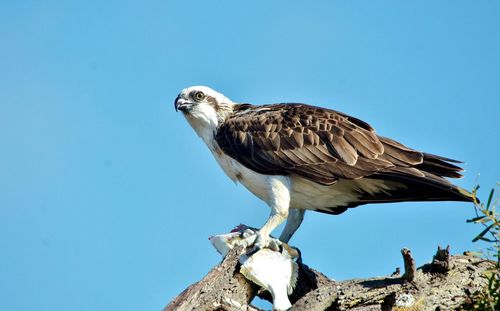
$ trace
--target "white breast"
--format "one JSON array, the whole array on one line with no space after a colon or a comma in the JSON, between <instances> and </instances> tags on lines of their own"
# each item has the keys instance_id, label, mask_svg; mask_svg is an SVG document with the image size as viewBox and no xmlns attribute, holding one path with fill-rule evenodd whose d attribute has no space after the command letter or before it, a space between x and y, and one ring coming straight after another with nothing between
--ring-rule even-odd
<instances>
[{"instance_id":1,"label":"white breast","mask_svg":"<svg viewBox=\"0 0 500 311\"><path fill-rule=\"evenodd\" d=\"M265 202L269 202L269 198L270 180L268 180L274 176L259 174L247 168L232 158L223 153L218 147L213 152L215 158L224 171L234 182L238 182L242 184L250 191L259 198Z\"/></svg>"},{"instance_id":2,"label":"white breast","mask_svg":"<svg viewBox=\"0 0 500 311\"><path fill-rule=\"evenodd\" d=\"M272 186L272 178L278 176L265 175L257 173L245 167L235 160L225 154L219 147L214 137L218 122L216 113L213 109L207 106L200 106L197 111L197 115L185 115L188 121L197 134L201 137L213 154L215 158L226 174L235 182L241 183L255 195L264 201L269 204L270 200L269 190ZM286 184L289 184L288 179Z\"/></svg>"}]
</instances>

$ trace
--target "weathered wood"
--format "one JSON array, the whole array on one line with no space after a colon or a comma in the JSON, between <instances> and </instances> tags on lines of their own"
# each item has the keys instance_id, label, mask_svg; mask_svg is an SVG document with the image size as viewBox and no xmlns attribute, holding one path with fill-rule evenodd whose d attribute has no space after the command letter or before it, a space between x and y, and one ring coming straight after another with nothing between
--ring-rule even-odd
<instances>
[{"instance_id":1,"label":"weathered wood","mask_svg":"<svg viewBox=\"0 0 500 311\"><path fill-rule=\"evenodd\" d=\"M477 257L469 256L451 256L449 261L450 269L446 274L432 272L432 264L427 264L417 269L413 282L407 282L401 277L393 276L356 280L343 281L338 284L340 294L334 310L392 310L397 307L404 307L403 301L413 300L412 304L407 304L414 309L405 309L410 310L450 310L458 309L469 301L473 293L484 290L486 282L483 272L494 267L494 263Z\"/></svg>"},{"instance_id":2,"label":"weathered wood","mask_svg":"<svg viewBox=\"0 0 500 311\"><path fill-rule=\"evenodd\" d=\"M442 249L439 245L437 251L433 258L432 264L431 267L432 272L441 273L445 273L449 271L450 267L449 268L450 254L450 246L448 245L446 249Z\"/></svg>"},{"instance_id":3,"label":"weathered wood","mask_svg":"<svg viewBox=\"0 0 500 311\"><path fill-rule=\"evenodd\" d=\"M338 282L329 279L321 273L314 270L299 261L299 278L297 286L290 297L293 306L291 310L309 310L313 311L330 310L340 311L349 310L361 311L388 310L456 310L467 304L479 292L483 291L487 283L484 272L495 267L493 262L472 256L449 256L449 247L443 251L440 247L432 262L412 271L409 253L405 251L409 266L405 273L413 271L412 281L395 274L390 276L350 280ZM239 274L238 250L232 250L221 263L213 269L200 281L190 286L169 304L163 311L182 310L246 310L255 311L260 310L250 304L255 295L270 301L269 293L258 293L258 288Z\"/></svg>"},{"instance_id":4,"label":"weathered wood","mask_svg":"<svg viewBox=\"0 0 500 311\"><path fill-rule=\"evenodd\" d=\"M235 248L229 252L222 262L211 270L203 279L187 288L169 304L164 309L164 311L172 311L177 310L181 311L196 310L204 311L217 310L252 310L258 310L248 306L257 293L258 287L246 279L239 271L239 267L238 258L242 252L242 248Z\"/></svg>"},{"instance_id":5,"label":"weathered wood","mask_svg":"<svg viewBox=\"0 0 500 311\"><path fill-rule=\"evenodd\" d=\"M403 277L406 281L413 282L415 277L416 269L416 264L414 259L411 254L410 250L406 248L402 248L401 252L403 256L405 271Z\"/></svg>"}]
</instances>

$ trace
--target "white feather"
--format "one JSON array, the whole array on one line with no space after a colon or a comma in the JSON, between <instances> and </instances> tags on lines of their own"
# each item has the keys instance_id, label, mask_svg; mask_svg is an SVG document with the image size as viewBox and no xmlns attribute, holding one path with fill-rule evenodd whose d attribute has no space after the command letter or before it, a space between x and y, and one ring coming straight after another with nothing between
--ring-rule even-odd
<instances>
[{"instance_id":1,"label":"white feather","mask_svg":"<svg viewBox=\"0 0 500 311\"><path fill-rule=\"evenodd\" d=\"M359 199L361 195L358 190L372 194L379 192L385 192L400 187L404 187L404 185L394 182L367 178L355 180L346 180L342 179L333 185L329 186L321 185L307 179L297 176L292 176L291 207L294 208L331 211L331 207L344 206Z\"/></svg>"}]
</instances>

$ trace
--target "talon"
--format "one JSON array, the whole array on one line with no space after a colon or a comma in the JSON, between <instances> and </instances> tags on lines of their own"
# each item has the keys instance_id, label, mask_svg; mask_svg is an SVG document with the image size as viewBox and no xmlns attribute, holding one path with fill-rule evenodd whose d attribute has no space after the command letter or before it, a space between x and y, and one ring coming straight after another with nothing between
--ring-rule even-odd
<instances>
[{"instance_id":1,"label":"talon","mask_svg":"<svg viewBox=\"0 0 500 311\"><path fill-rule=\"evenodd\" d=\"M269 243L268 238L266 238L263 236L262 236L260 232L257 232L256 235L256 240L254 245L254 249L255 248L259 250L265 248Z\"/></svg>"},{"instance_id":2,"label":"talon","mask_svg":"<svg viewBox=\"0 0 500 311\"><path fill-rule=\"evenodd\" d=\"M257 251L261 249L266 248L276 251L280 251L279 250L282 244L281 241L271 238L268 236L261 235L259 231L256 234L257 237L254 246L254 250L252 251Z\"/></svg>"},{"instance_id":3,"label":"talon","mask_svg":"<svg viewBox=\"0 0 500 311\"><path fill-rule=\"evenodd\" d=\"M247 229L239 234L239 238L235 238L233 241L233 246L240 246L247 250L247 255L251 255L257 252L262 249L267 248L278 252L282 251L283 247L283 243L276 239L272 238L268 235L262 235L260 231L256 231L249 229Z\"/></svg>"},{"instance_id":4,"label":"talon","mask_svg":"<svg viewBox=\"0 0 500 311\"><path fill-rule=\"evenodd\" d=\"M240 246L246 249L255 244L257 237L254 231L247 229L238 236L240 237L233 240L233 246Z\"/></svg>"},{"instance_id":5,"label":"talon","mask_svg":"<svg viewBox=\"0 0 500 311\"><path fill-rule=\"evenodd\" d=\"M272 250L279 252L281 252L283 248L282 243L281 241L274 239L270 239L270 240L267 247Z\"/></svg>"},{"instance_id":6,"label":"talon","mask_svg":"<svg viewBox=\"0 0 500 311\"><path fill-rule=\"evenodd\" d=\"M253 230L249 229L245 229L241 234L241 235L243 238L247 238L252 235L255 235L255 232Z\"/></svg>"}]
</instances>

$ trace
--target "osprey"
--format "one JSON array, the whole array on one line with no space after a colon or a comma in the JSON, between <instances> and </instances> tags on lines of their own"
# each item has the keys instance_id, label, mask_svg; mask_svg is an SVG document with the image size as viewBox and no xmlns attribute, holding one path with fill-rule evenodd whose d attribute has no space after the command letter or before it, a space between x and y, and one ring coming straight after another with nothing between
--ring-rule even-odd
<instances>
[{"instance_id":1,"label":"osprey","mask_svg":"<svg viewBox=\"0 0 500 311\"><path fill-rule=\"evenodd\" d=\"M449 182L445 177L460 178L462 169L456 165L459 161L414 150L388 138L377 135L372 127L366 122L337 111L298 103L263 105L240 104L205 86L194 86L182 90L175 101L175 111L181 111L194 130L206 144L224 171L233 181L241 183L250 191L269 205L271 213L265 224L254 234L243 239L241 244L245 246L254 245L254 249L277 246L271 244L270 233L283 222L287 221L279 239L287 243L300 225L306 210L338 215L350 208L365 204L410 201L473 201L471 193Z\"/></svg>"}]
</instances>

